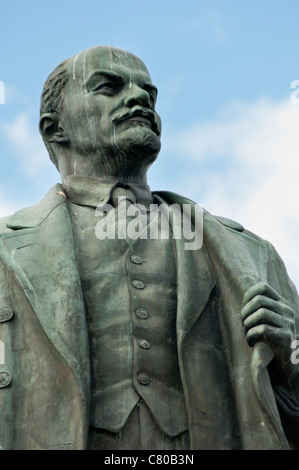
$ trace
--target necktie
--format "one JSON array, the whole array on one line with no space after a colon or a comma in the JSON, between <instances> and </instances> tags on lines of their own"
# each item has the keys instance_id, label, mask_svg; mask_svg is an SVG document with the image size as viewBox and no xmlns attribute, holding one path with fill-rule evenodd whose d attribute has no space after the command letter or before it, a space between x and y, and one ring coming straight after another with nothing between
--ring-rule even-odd
<instances>
[{"instance_id":1,"label":"necktie","mask_svg":"<svg viewBox=\"0 0 299 470\"><path fill-rule=\"evenodd\" d=\"M137 203L136 198L132 191L130 189L123 187L116 187L111 194L111 201L116 209L115 219L117 236L121 239L126 239L127 243L130 245L134 239L136 239L148 223L146 208L142 205Z\"/></svg>"},{"instance_id":2,"label":"necktie","mask_svg":"<svg viewBox=\"0 0 299 470\"><path fill-rule=\"evenodd\" d=\"M132 191L126 188L122 187L116 187L113 191L111 195L111 200L114 207L117 207L121 202L125 200L126 202L127 207L131 204L135 204L136 202L136 198Z\"/></svg>"}]
</instances>

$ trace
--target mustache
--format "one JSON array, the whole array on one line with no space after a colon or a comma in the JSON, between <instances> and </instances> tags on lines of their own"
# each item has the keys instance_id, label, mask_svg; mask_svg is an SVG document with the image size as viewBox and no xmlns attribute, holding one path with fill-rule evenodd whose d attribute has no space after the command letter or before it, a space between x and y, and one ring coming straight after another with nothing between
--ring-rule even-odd
<instances>
[{"instance_id":1,"label":"mustache","mask_svg":"<svg viewBox=\"0 0 299 470\"><path fill-rule=\"evenodd\" d=\"M159 136L160 132L158 124L156 118L156 113L148 109L145 109L139 106L136 106L128 111L127 110L120 113L113 119L114 124L118 124L128 119L137 117L136 118L140 117L146 119L150 122L152 130Z\"/></svg>"}]
</instances>

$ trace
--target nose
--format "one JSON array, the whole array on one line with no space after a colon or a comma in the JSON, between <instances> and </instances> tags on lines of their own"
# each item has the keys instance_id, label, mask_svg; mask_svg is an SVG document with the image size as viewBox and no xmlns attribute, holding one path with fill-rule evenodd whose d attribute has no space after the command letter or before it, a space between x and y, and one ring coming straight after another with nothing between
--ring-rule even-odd
<instances>
[{"instance_id":1,"label":"nose","mask_svg":"<svg viewBox=\"0 0 299 470\"><path fill-rule=\"evenodd\" d=\"M135 84L131 84L126 90L126 94L124 102L125 106L129 107L129 108L134 106L139 105L146 107L150 107L150 97L148 92L137 85Z\"/></svg>"}]
</instances>

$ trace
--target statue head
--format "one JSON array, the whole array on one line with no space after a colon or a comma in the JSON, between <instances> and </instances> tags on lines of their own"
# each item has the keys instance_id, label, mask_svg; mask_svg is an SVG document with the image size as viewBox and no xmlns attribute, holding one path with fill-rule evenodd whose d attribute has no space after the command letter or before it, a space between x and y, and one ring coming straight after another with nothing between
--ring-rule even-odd
<instances>
[{"instance_id":1,"label":"statue head","mask_svg":"<svg viewBox=\"0 0 299 470\"><path fill-rule=\"evenodd\" d=\"M131 53L115 48L103 46L97 46L81 52L60 64L47 79L42 93L40 115L40 130L51 159L55 163L63 178L69 175L90 176L112 179L137 181L145 177L148 168L158 155L160 148L161 121L155 110L157 90L152 83L149 73L143 62Z\"/></svg>"}]
</instances>

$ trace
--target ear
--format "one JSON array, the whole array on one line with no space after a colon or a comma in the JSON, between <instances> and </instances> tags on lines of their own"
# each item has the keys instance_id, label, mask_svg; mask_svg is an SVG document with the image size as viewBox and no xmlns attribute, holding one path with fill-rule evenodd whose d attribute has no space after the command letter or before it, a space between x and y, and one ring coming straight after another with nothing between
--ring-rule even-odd
<instances>
[{"instance_id":1,"label":"ear","mask_svg":"<svg viewBox=\"0 0 299 470\"><path fill-rule=\"evenodd\" d=\"M46 113L41 116L39 124L39 129L42 136L46 141L51 142L64 143L68 142L68 138L65 131L62 127L57 113L53 112L54 113Z\"/></svg>"}]
</instances>

